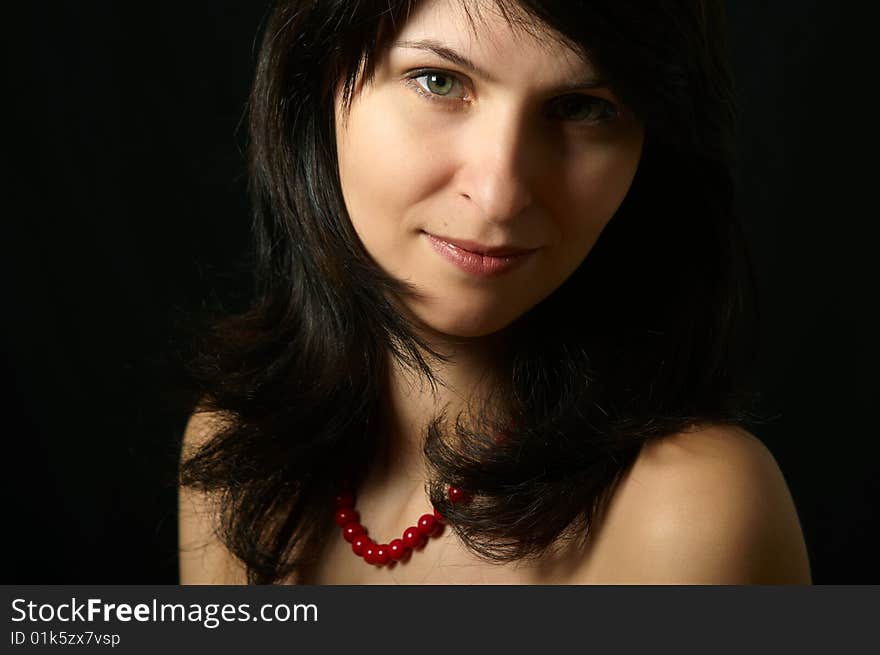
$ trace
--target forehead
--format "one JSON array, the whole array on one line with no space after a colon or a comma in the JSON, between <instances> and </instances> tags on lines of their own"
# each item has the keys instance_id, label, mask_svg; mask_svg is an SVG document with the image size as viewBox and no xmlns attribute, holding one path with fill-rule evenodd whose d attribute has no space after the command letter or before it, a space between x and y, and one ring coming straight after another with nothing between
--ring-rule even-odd
<instances>
[{"instance_id":1,"label":"forehead","mask_svg":"<svg viewBox=\"0 0 880 655\"><path fill-rule=\"evenodd\" d=\"M515 2L502 0L425 0L417 5L391 43L391 51L412 51L421 49L412 45L429 43L444 46L466 56L469 61L479 65L489 78L497 71L499 77L515 68L517 77L535 75L567 78L573 75L583 77L584 73L594 71L587 56L579 46L571 42L531 15Z\"/></svg>"}]
</instances>

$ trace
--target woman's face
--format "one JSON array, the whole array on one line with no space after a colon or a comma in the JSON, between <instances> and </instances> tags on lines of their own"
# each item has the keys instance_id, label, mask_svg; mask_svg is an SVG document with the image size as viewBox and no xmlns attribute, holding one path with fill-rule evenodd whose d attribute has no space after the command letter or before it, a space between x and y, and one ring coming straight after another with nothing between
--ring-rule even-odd
<instances>
[{"instance_id":1,"label":"woman's face","mask_svg":"<svg viewBox=\"0 0 880 655\"><path fill-rule=\"evenodd\" d=\"M343 196L354 227L369 254L387 273L414 286L417 296L405 302L422 327L452 337L484 336L504 328L558 288L581 264L626 195L638 166L644 136L642 127L629 115L587 62L565 46L512 29L490 1L483 3L475 35L459 0L428 0L412 15L385 56L378 62L373 82L358 89L345 123L339 95L336 104L336 135Z\"/></svg>"}]
</instances>

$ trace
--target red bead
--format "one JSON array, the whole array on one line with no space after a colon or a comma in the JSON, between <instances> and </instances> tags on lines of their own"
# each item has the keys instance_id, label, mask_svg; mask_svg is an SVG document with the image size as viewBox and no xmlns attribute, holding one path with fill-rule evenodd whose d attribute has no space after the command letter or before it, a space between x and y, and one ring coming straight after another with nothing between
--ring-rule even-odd
<instances>
[{"instance_id":1,"label":"red bead","mask_svg":"<svg viewBox=\"0 0 880 655\"><path fill-rule=\"evenodd\" d=\"M469 502L471 498L469 494L462 490L456 487L450 485L448 489L448 497L452 503L464 503Z\"/></svg>"},{"instance_id":2,"label":"red bead","mask_svg":"<svg viewBox=\"0 0 880 655\"><path fill-rule=\"evenodd\" d=\"M432 535L436 530L438 526L437 521L433 514L425 514L420 517L417 525L420 533L427 537Z\"/></svg>"},{"instance_id":3,"label":"red bead","mask_svg":"<svg viewBox=\"0 0 880 655\"><path fill-rule=\"evenodd\" d=\"M390 559L389 546L388 544L381 544L376 547L374 558L374 563L380 566L384 565L388 563Z\"/></svg>"},{"instance_id":4,"label":"red bead","mask_svg":"<svg viewBox=\"0 0 880 655\"><path fill-rule=\"evenodd\" d=\"M356 537L352 542L352 549L355 554L359 556L363 556L365 550L368 545L372 544L372 540L365 534L361 534Z\"/></svg>"},{"instance_id":5,"label":"red bead","mask_svg":"<svg viewBox=\"0 0 880 655\"><path fill-rule=\"evenodd\" d=\"M410 526L399 539L394 539L388 544L378 544L369 538L366 527L359 523L359 514L355 509L355 495L350 479L343 482L335 498L335 521L342 529L344 539L351 544L353 552L364 559L366 563L377 566L381 566L406 559L413 549L420 549L427 543L429 536L435 536L444 528L445 518L437 508L432 508L432 512L422 515L415 526ZM471 499L469 495L451 485L447 491L452 502L460 502Z\"/></svg>"},{"instance_id":6,"label":"red bead","mask_svg":"<svg viewBox=\"0 0 880 655\"><path fill-rule=\"evenodd\" d=\"M404 533L402 539L405 546L410 549L414 549L419 547L425 539L418 527L414 526L407 529Z\"/></svg>"},{"instance_id":7,"label":"red bead","mask_svg":"<svg viewBox=\"0 0 880 655\"><path fill-rule=\"evenodd\" d=\"M366 529L360 524L356 522L347 523L343 528L343 538L350 543L359 535L366 533Z\"/></svg>"},{"instance_id":8,"label":"red bead","mask_svg":"<svg viewBox=\"0 0 880 655\"><path fill-rule=\"evenodd\" d=\"M405 557L409 549L405 545L401 539L393 539L388 545L388 551L390 559L394 561L398 561Z\"/></svg>"},{"instance_id":9,"label":"red bead","mask_svg":"<svg viewBox=\"0 0 880 655\"><path fill-rule=\"evenodd\" d=\"M343 507L338 509L337 509L335 517L336 523L341 527L343 527L349 523L359 521L359 513L352 508Z\"/></svg>"},{"instance_id":10,"label":"red bead","mask_svg":"<svg viewBox=\"0 0 880 655\"><path fill-rule=\"evenodd\" d=\"M352 509L355 503L355 499L353 493L346 491L338 493L335 499L335 503L338 508L346 507Z\"/></svg>"},{"instance_id":11,"label":"red bead","mask_svg":"<svg viewBox=\"0 0 880 655\"><path fill-rule=\"evenodd\" d=\"M363 556L365 561L369 564L377 564L376 556L379 545L371 542L363 549Z\"/></svg>"}]
</instances>

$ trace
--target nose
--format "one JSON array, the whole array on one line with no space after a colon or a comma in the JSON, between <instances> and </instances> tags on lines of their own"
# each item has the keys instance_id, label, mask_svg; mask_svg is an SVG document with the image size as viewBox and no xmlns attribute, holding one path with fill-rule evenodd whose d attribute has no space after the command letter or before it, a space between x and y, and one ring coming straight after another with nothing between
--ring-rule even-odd
<instances>
[{"instance_id":1,"label":"nose","mask_svg":"<svg viewBox=\"0 0 880 655\"><path fill-rule=\"evenodd\" d=\"M533 201L531 189L531 170L535 163L535 153L531 151L529 136L524 122L514 111L506 115L489 115L473 121L465 142L458 178L460 194L477 208L479 215L488 221L498 223L508 221L521 214Z\"/></svg>"}]
</instances>

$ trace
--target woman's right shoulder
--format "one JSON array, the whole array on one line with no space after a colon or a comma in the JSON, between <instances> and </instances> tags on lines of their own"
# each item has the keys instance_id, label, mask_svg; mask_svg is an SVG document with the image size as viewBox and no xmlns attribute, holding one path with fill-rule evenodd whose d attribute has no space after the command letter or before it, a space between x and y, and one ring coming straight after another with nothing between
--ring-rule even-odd
<instances>
[{"instance_id":1,"label":"woman's right shoulder","mask_svg":"<svg viewBox=\"0 0 880 655\"><path fill-rule=\"evenodd\" d=\"M220 510L214 497L197 489L178 486L178 520L179 532L178 547L180 584L191 585L247 585L246 568L242 562L229 552L218 536ZM214 436L226 422L218 413L208 412L197 408L189 418L184 432L181 453L181 462L186 461Z\"/></svg>"}]
</instances>

